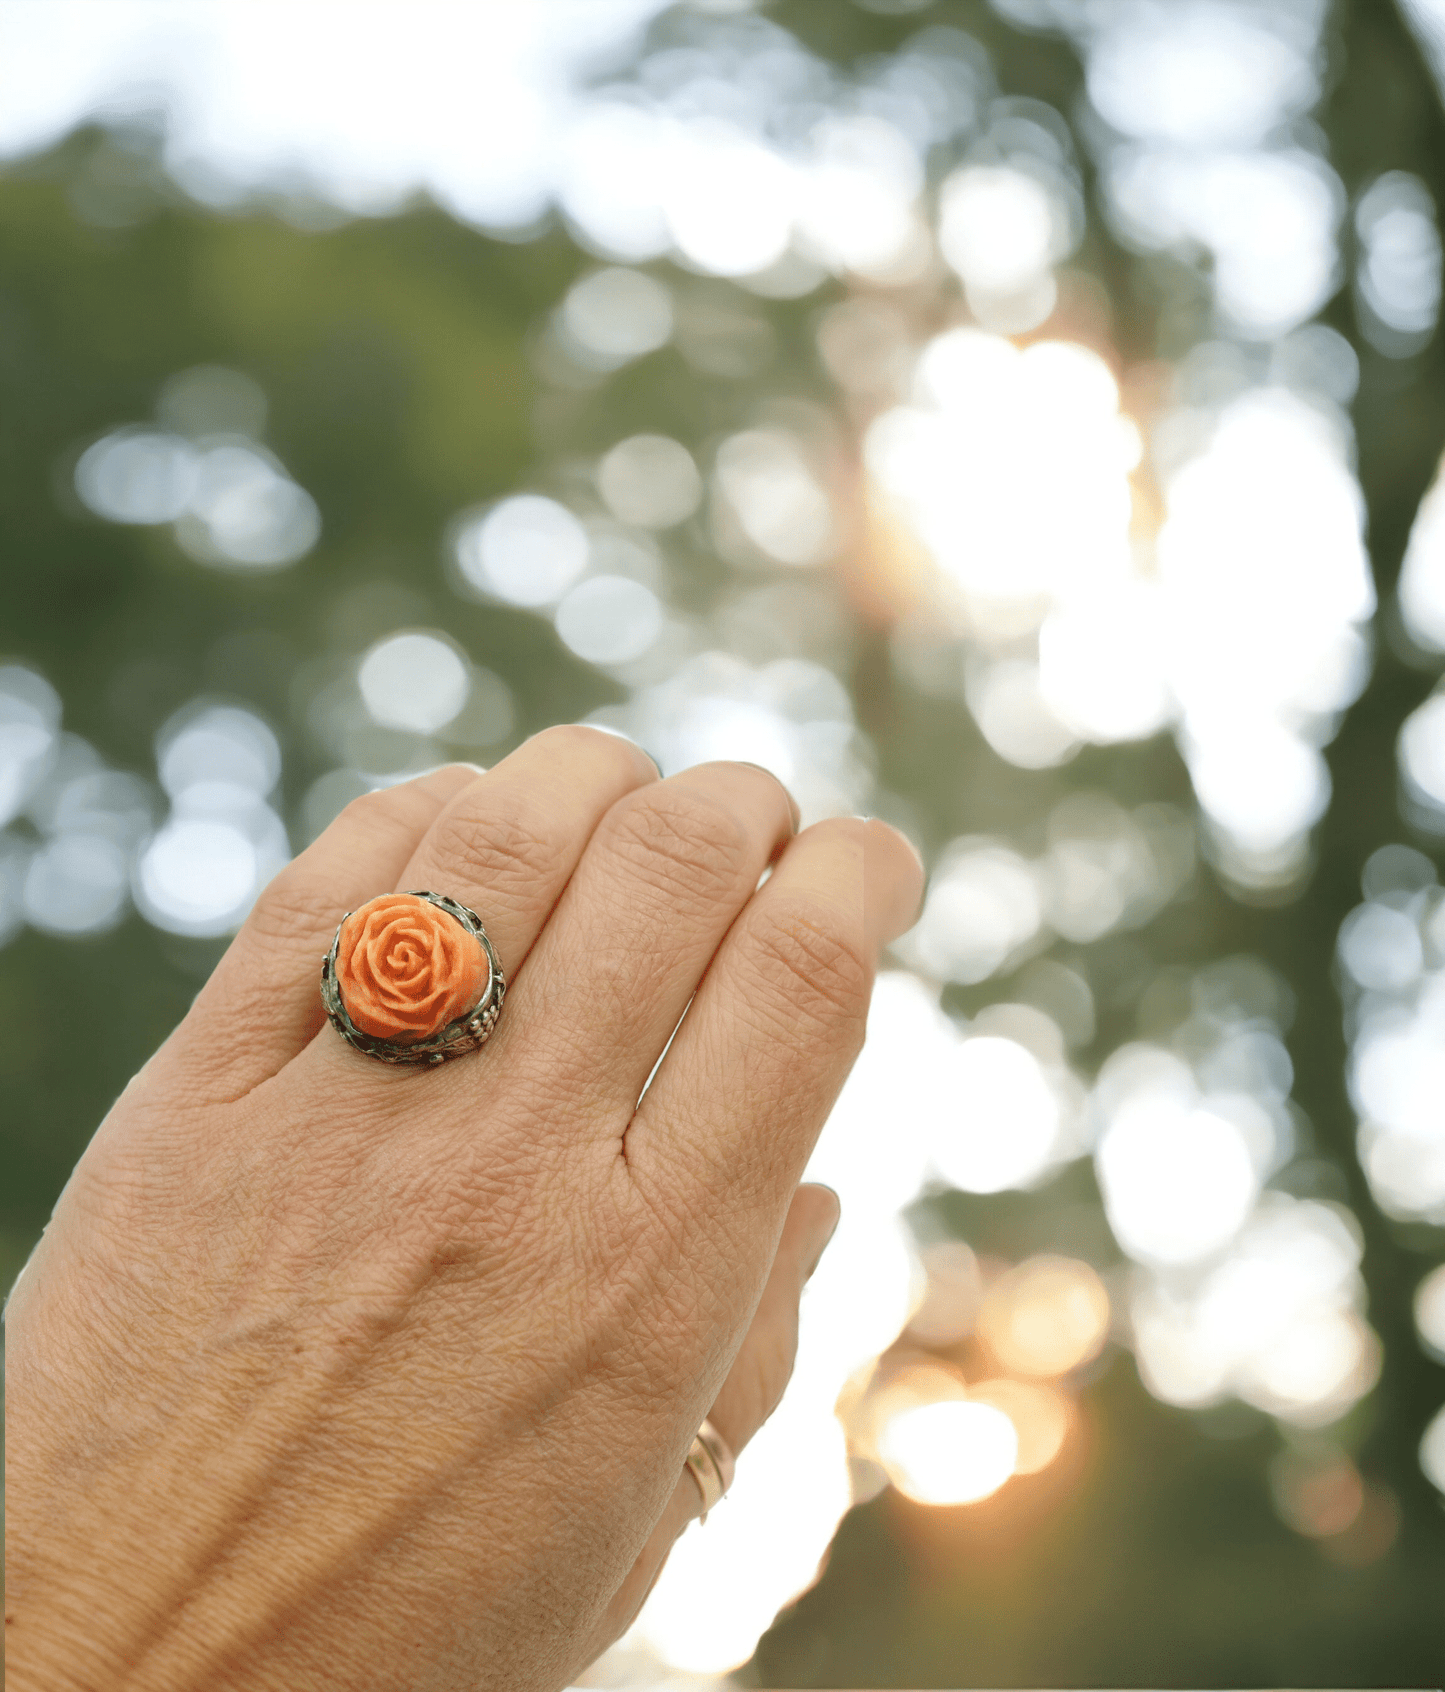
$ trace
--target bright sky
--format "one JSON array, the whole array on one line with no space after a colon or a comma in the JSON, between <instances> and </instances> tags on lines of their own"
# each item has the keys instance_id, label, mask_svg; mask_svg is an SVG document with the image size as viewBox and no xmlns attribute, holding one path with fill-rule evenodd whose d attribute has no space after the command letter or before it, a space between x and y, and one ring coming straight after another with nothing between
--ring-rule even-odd
<instances>
[{"instance_id":1,"label":"bright sky","mask_svg":"<svg viewBox=\"0 0 1445 1692\"><path fill-rule=\"evenodd\" d=\"M308 178L329 197L359 210L379 210L423 184L466 217L501 225L527 222L542 209L551 183L550 140L569 105L577 72L618 50L666 0L415 0L404 8L371 0L343 6L323 0L297 0L285 5L236 0L9 0L0 23L0 156L43 148L87 115L164 108L170 112L170 162L192 186L223 195L226 178L241 184L276 176Z\"/></svg>"}]
</instances>

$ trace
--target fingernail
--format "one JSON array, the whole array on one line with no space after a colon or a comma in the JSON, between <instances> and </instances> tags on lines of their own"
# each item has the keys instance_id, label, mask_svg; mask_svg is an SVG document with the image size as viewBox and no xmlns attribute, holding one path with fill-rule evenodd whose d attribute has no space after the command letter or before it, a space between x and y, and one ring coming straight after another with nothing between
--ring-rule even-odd
<instances>
[{"instance_id":1,"label":"fingernail","mask_svg":"<svg viewBox=\"0 0 1445 1692\"><path fill-rule=\"evenodd\" d=\"M812 1237L807 1269L803 1279L805 1284L810 1280L817 1269L822 1257L835 1234L841 1218L841 1204L834 1189L824 1187L822 1190L829 1192L833 1199L832 1217L821 1220Z\"/></svg>"},{"instance_id":2,"label":"fingernail","mask_svg":"<svg viewBox=\"0 0 1445 1692\"><path fill-rule=\"evenodd\" d=\"M793 825L793 832L796 834L801 826L801 813L797 801L780 777L773 771L764 766L748 760L733 760L743 766L755 769L768 776L781 787L787 800Z\"/></svg>"},{"instance_id":3,"label":"fingernail","mask_svg":"<svg viewBox=\"0 0 1445 1692\"><path fill-rule=\"evenodd\" d=\"M865 839L864 894L864 917L869 940L876 952L897 939L917 922L925 888L925 874L921 856L911 841L896 828L877 819L870 819Z\"/></svg>"},{"instance_id":4,"label":"fingernail","mask_svg":"<svg viewBox=\"0 0 1445 1692\"><path fill-rule=\"evenodd\" d=\"M906 845L917 864L920 871L924 871L926 867L920 849L910 837L894 823L889 822L882 818L866 814L858 813L858 820L886 829Z\"/></svg>"},{"instance_id":5,"label":"fingernail","mask_svg":"<svg viewBox=\"0 0 1445 1692\"><path fill-rule=\"evenodd\" d=\"M485 768L465 760L457 759L449 759L441 763L409 775L394 785L412 785L426 781L433 776L444 773L449 770L465 769L479 776L487 773Z\"/></svg>"}]
</instances>

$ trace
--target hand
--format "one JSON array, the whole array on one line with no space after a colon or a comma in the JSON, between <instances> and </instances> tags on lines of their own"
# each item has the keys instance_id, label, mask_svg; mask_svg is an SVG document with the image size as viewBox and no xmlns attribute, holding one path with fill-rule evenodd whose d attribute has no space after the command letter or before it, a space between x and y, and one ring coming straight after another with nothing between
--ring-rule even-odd
<instances>
[{"instance_id":1,"label":"hand","mask_svg":"<svg viewBox=\"0 0 1445 1692\"><path fill-rule=\"evenodd\" d=\"M798 1289L837 1216L826 1190L797 1187L808 1153L860 1045L877 950L914 919L922 871L904 840L879 822L831 821L798 833L782 786L750 765L711 764L664 781L628 742L571 727L540 734L487 774L456 766L358 801L270 885L183 1023L123 1093L83 1156L10 1303L9 1671L19 1689L560 1687L625 1626L699 1500L682 1460L704 1414L739 1448L776 1402L791 1366ZM485 1050L434 1069L385 1066L358 1054L321 1021L317 970L341 914L379 892L414 886L446 891L481 912L511 983L499 1027Z\"/></svg>"}]
</instances>

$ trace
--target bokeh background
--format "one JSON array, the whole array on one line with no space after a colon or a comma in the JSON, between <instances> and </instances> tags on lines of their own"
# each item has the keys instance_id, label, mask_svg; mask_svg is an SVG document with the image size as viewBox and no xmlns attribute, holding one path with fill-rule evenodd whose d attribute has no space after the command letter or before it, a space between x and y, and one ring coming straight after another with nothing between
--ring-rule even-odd
<instances>
[{"instance_id":1,"label":"bokeh background","mask_svg":"<svg viewBox=\"0 0 1445 1692\"><path fill-rule=\"evenodd\" d=\"M635 737L670 770L719 755L763 762L791 784L808 818L863 810L903 826L929 862L928 904L880 978L868 1045L812 1167L842 1194L844 1223L806 1298L796 1382L706 1530L690 1532L630 1636L592 1672L593 1685L1437 1685L1445 1671L1445 897L1436 881L1445 821L1445 359L1440 338L1445 26L1442 0L737 0L359 5L10 0L0 18L0 344L4 550L0 570L0 1220L8 1281L108 1103L182 1013L265 879L356 794L455 756L488 763L549 722L586 719Z\"/></svg>"}]
</instances>

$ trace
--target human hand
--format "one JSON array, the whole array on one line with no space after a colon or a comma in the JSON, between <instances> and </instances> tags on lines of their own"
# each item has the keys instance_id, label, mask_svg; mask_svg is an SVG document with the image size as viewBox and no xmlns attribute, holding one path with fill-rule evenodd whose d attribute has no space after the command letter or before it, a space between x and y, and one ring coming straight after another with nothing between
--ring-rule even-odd
<instances>
[{"instance_id":1,"label":"human hand","mask_svg":"<svg viewBox=\"0 0 1445 1692\"><path fill-rule=\"evenodd\" d=\"M797 834L784 789L750 765L707 765L664 781L628 742L572 727L539 734L486 775L455 766L359 801L271 884L181 1026L124 1091L79 1164L9 1306L9 1674L25 1692L102 1688L559 1687L625 1626L700 1499L682 1460L704 1414L737 1450L771 1410L790 1371L799 1287L836 1220L836 1201L798 1176L861 1042L876 952L914 918L922 871L903 838L877 822L829 821ZM383 890L438 888L480 911L512 985L488 1047L440 1068L394 1068L364 1058L322 1024L316 968L342 913Z\"/></svg>"}]
</instances>

